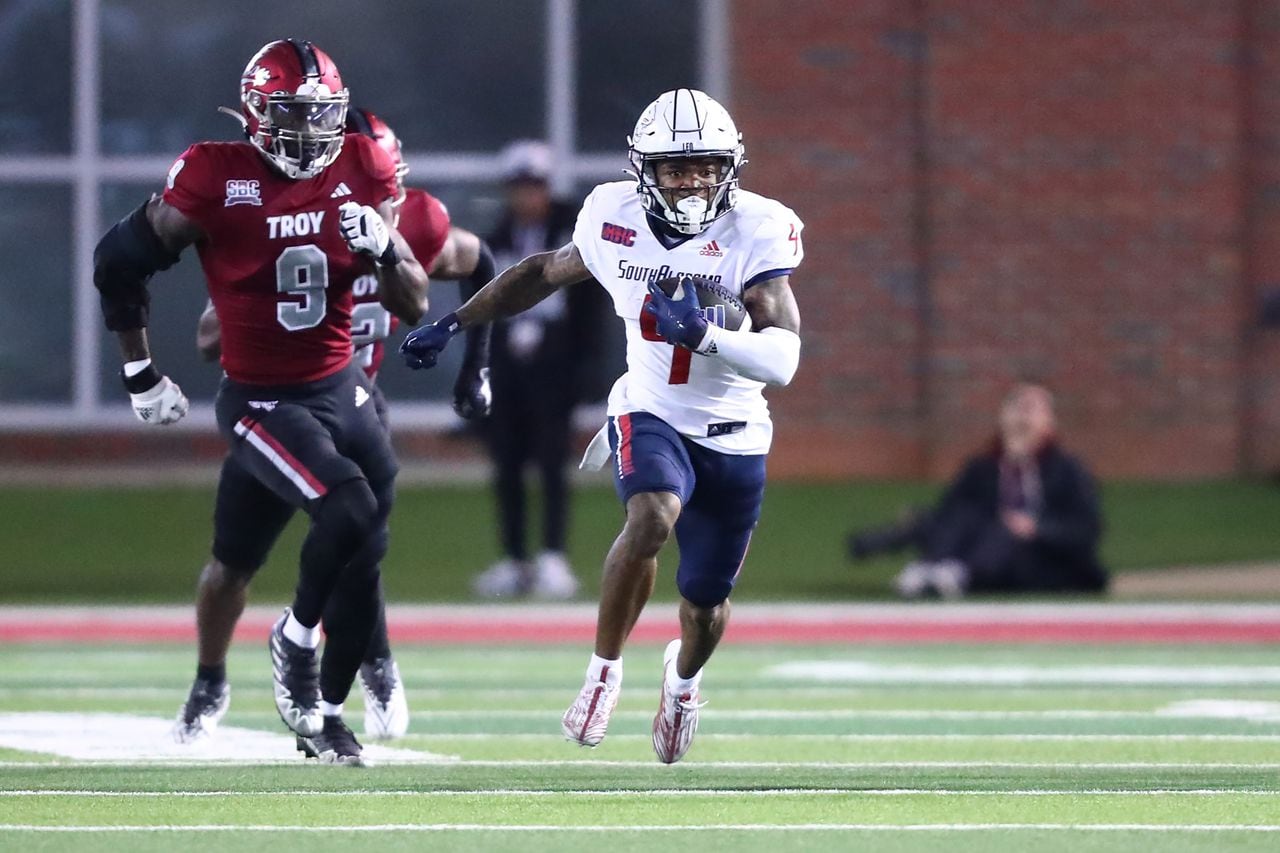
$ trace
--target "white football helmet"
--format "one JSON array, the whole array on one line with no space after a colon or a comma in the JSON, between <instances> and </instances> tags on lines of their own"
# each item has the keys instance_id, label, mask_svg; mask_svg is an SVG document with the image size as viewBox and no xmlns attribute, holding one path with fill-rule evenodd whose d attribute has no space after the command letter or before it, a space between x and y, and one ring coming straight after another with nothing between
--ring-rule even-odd
<instances>
[{"instance_id":1,"label":"white football helmet","mask_svg":"<svg viewBox=\"0 0 1280 853\"><path fill-rule=\"evenodd\" d=\"M727 110L704 92L682 88L663 93L643 111L629 140L628 155L638 182L637 188L647 212L681 234L696 235L733 207L740 169L746 162L741 136ZM659 187L655 170L658 163L666 159L709 156L723 158L719 181L709 187L711 191L710 202L697 195L682 198L673 203Z\"/></svg>"}]
</instances>

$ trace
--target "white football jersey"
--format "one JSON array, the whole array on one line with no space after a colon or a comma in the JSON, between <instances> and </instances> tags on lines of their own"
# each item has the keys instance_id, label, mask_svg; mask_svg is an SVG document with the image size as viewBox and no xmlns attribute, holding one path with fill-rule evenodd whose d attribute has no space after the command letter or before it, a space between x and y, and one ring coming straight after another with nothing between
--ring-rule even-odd
<instances>
[{"instance_id":1,"label":"white football jersey","mask_svg":"<svg viewBox=\"0 0 1280 853\"><path fill-rule=\"evenodd\" d=\"M690 440L718 451L738 455L768 453L773 429L761 382L743 377L721 360L669 344L657 334L652 316L641 310L648 296L647 282L685 273L714 281L740 298L748 286L794 270L803 258L800 219L783 204L748 191L737 190L735 207L700 233L669 249L654 235L633 180L601 184L586 198L577 220L573 241L591 273L611 295L615 311L625 322L628 371L616 381L607 403L610 416L641 411L657 416Z\"/></svg>"}]
</instances>

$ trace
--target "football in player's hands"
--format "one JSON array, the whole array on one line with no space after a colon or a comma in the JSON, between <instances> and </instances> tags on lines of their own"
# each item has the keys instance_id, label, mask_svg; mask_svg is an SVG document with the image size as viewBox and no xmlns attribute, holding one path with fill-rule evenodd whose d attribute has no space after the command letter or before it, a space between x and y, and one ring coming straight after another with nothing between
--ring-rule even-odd
<instances>
[{"instance_id":1,"label":"football in player's hands","mask_svg":"<svg viewBox=\"0 0 1280 853\"><path fill-rule=\"evenodd\" d=\"M702 314L709 322L731 331L740 331L748 321L747 311L741 299L721 285L700 277L685 275L677 275L654 282L665 295L676 301L683 299L685 286L691 286L696 294L697 302Z\"/></svg>"},{"instance_id":2,"label":"football in player's hands","mask_svg":"<svg viewBox=\"0 0 1280 853\"><path fill-rule=\"evenodd\" d=\"M390 235L386 225L380 214L372 207L354 202L346 202L339 207L339 228L351 251L381 258L387 250L390 240Z\"/></svg>"}]
</instances>

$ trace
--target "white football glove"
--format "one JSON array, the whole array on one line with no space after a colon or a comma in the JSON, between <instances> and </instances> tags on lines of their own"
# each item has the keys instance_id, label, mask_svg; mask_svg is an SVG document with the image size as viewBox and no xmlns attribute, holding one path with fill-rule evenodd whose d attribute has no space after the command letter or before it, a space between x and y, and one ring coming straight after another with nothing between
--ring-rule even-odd
<instances>
[{"instance_id":1,"label":"white football glove","mask_svg":"<svg viewBox=\"0 0 1280 853\"><path fill-rule=\"evenodd\" d=\"M390 235L386 225L380 214L372 207L352 202L346 202L339 207L340 214L339 225L341 235L346 241L351 251L366 254L376 258L382 258L390 242Z\"/></svg>"},{"instance_id":2,"label":"white football glove","mask_svg":"<svg viewBox=\"0 0 1280 853\"><path fill-rule=\"evenodd\" d=\"M156 385L144 392L130 395L133 410L138 419L146 424L165 425L175 423L188 412L189 402L178 385L165 375Z\"/></svg>"}]
</instances>

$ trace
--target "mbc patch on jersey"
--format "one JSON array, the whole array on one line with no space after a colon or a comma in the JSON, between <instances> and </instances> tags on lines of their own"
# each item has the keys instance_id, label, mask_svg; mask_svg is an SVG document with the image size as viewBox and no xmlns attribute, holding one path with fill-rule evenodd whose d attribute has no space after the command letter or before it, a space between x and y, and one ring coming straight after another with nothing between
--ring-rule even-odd
<instances>
[{"instance_id":1,"label":"mbc patch on jersey","mask_svg":"<svg viewBox=\"0 0 1280 853\"><path fill-rule=\"evenodd\" d=\"M743 328L747 317L746 308L739 298L723 286L699 277L687 275L677 275L655 282L667 296L676 299L684 298L683 286L693 286L699 305L709 322L731 331L738 331Z\"/></svg>"}]
</instances>

